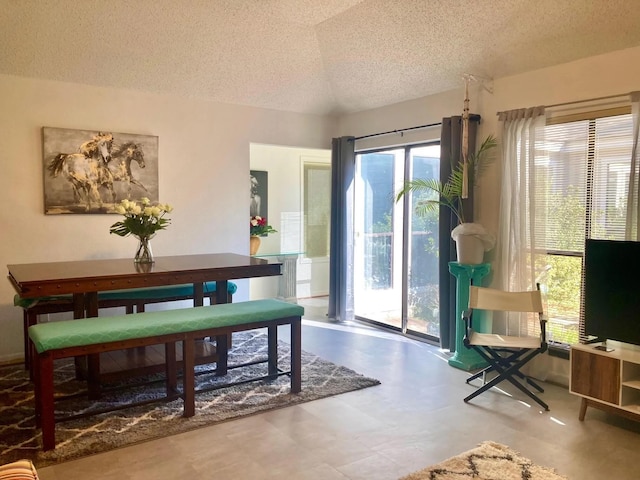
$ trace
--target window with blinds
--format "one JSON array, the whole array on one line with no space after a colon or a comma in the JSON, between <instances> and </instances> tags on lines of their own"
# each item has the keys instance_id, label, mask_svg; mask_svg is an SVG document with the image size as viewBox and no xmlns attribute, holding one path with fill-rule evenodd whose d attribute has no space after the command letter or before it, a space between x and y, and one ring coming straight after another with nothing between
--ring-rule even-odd
<instances>
[{"instance_id":1,"label":"window with blinds","mask_svg":"<svg viewBox=\"0 0 640 480\"><path fill-rule=\"evenodd\" d=\"M559 345L576 343L584 337L582 309L583 287L582 270L585 238L624 239L627 193L632 144L632 119L629 107L549 119L545 128L543 144L534 159L536 212L540 212L535 220L537 251L545 252L535 259L540 281L546 293L548 322L548 338Z\"/></svg>"}]
</instances>

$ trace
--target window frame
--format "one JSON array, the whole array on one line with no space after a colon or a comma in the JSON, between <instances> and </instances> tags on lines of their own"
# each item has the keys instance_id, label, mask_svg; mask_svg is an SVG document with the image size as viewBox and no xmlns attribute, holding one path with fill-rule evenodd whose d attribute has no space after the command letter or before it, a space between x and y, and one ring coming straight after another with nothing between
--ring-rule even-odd
<instances>
[{"instance_id":1,"label":"window frame","mask_svg":"<svg viewBox=\"0 0 640 480\"><path fill-rule=\"evenodd\" d=\"M598 121L604 118L627 115L631 115L631 105L626 105L603 109L593 109L567 115L550 115L546 122L545 131L550 126L574 123L581 121L588 121L588 129L586 149L584 189L585 214L584 221L584 239L591 238L594 234L595 216L597 209L594 191L598 180L604 180L596 175L596 168L598 143L597 130ZM545 250L536 249L535 253L541 255L574 258L580 258L580 296L578 316L578 338L576 343L584 343L587 339L584 328L584 245L581 251L576 250L546 249L549 244L549 240L545 238ZM548 352L552 355L568 358L570 343L558 342L550 342ZM553 319L549 317L549 324L553 323Z\"/></svg>"}]
</instances>

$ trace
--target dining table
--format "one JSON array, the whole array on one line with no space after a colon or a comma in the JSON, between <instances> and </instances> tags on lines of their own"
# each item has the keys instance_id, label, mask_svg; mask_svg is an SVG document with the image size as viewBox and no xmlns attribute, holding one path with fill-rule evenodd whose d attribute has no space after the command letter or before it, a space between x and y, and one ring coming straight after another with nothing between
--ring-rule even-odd
<instances>
[{"instance_id":1,"label":"dining table","mask_svg":"<svg viewBox=\"0 0 640 480\"><path fill-rule=\"evenodd\" d=\"M228 280L281 275L282 262L231 253L214 253L156 257L153 263L136 263L131 259L105 259L36 263L16 264L8 264L8 278L22 298L32 298L72 294L77 307L73 317L78 318L98 316L97 307L97 293L105 291L171 285L194 284L195 306L202 305L204 296L203 283L210 281L217 281L216 298L218 303L226 303L227 284Z\"/></svg>"},{"instance_id":2,"label":"dining table","mask_svg":"<svg viewBox=\"0 0 640 480\"><path fill-rule=\"evenodd\" d=\"M226 303L228 280L282 275L282 263L277 261L232 253L213 253L170 256L156 256L153 263L136 263L131 259L99 259L36 263L8 264L8 278L19 295L24 298L33 298L63 295L72 295L74 306L74 319L98 317L98 292L173 285L192 284L194 289L194 306L202 306L204 301L204 283L216 280L216 303ZM89 373L89 381L100 375L100 358L90 358Z\"/></svg>"}]
</instances>

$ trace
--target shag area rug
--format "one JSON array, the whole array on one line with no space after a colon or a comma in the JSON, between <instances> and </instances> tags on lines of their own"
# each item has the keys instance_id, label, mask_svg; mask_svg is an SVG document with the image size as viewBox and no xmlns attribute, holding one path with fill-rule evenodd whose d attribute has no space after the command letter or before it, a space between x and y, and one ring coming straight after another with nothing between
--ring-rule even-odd
<instances>
[{"instance_id":1,"label":"shag area rug","mask_svg":"<svg viewBox=\"0 0 640 480\"><path fill-rule=\"evenodd\" d=\"M303 351L302 356L302 393L290 394L290 376L282 375L275 380L257 381L196 394L196 415L189 418L182 417L183 404L181 399L168 402L159 402L91 416L84 418L56 423L56 449L48 452L41 451L40 432L35 428L33 387L22 365L0 368L0 463L7 463L19 459L31 459L37 468L152 439L175 434L223 421L272 409L290 406L380 384L378 380L372 379ZM55 378L56 394L78 395L72 398L56 402L56 416L65 416L164 396L164 382L160 381L142 386L117 385L117 389L103 395L99 402L86 400L86 383L75 380L73 361L56 364ZM229 373L223 377L217 377L212 373L206 373L205 367L196 367L201 371L196 380L196 388L205 388L267 375L267 364L260 363L240 368L230 368L236 365L267 359L267 339L266 330L233 334L232 348L229 353ZM278 345L278 367L287 372L290 366L290 345L280 341ZM104 385L104 392L115 385Z\"/></svg>"},{"instance_id":2,"label":"shag area rug","mask_svg":"<svg viewBox=\"0 0 640 480\"><path fill-rule=\"evenodd\" d=\"M404 477L399 480L463 480L467 479L482 480L566 480L566 477L557 474L552 469L536 465L530 460L522 456L508 447L491 441L485 441L475 448L437 464Z\"/></svg>"}]
</instances>

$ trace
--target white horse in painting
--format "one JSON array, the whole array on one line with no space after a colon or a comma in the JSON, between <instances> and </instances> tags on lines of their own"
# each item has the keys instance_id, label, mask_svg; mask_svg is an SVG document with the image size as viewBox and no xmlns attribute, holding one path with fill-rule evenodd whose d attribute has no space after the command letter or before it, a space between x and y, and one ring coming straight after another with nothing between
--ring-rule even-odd
<instances>
[{"instance_id":1,"label":"white horse in painting","mask_svg":"<svg viewBox=\"0 0 640 480\"><path fill-rule=\"evenodd\" d=\"M97 133L92 140L84 143L79 147L80 153L69 154L60 153L49 163L48 170L52 176L56 177L61 173L68 179L72 186L75 200L78 204L82 203L84 195L85 209L89 211L94 203L102 207L102 200L98 187L105 186L111 195L113 203L117 200L113 186L113 175L107 166L111 158L111 151L113 144L113 135L109 133Z\"/></svg>"}]
</instances>

